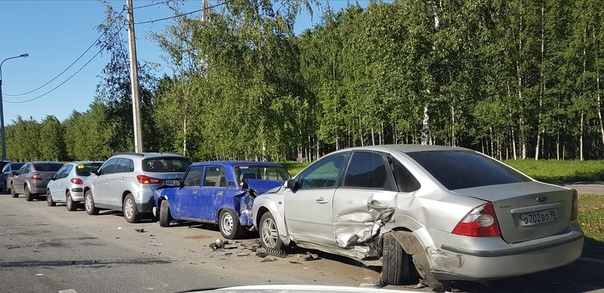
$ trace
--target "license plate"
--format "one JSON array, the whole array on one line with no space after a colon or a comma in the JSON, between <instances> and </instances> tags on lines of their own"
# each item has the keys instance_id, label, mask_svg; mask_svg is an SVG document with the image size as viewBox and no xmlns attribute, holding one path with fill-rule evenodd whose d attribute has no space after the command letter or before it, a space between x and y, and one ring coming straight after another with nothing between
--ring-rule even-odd
<instances>
[{"instance_id":1,"label":"license plate","mask_svg":"<svg viewBox=\"0 0 604 293\"><path fill-rule=\"evenodd\" d=\"M164 183L164 185L168 185L173 186L180 185L180 184L179 180L165 180Z\"/></svg>"},{"instance_id":2,"label":"license plate","mask_svg":"<svg viewBox=\"0 0 604 293\"><path fill-rule=\"evenodd\" d=\"M549 222L556 221L557 219L557 213L555 209L551 209L551 210L542 211L534 212L535 213L522 214L520 217L521 225L524 226L528 226Z\"/></svg>"}]
</instances>

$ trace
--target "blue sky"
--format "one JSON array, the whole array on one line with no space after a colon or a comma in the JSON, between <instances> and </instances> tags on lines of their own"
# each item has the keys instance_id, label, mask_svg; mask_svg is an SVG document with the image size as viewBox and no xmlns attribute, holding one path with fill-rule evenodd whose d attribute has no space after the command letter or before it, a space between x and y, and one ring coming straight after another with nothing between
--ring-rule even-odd
<instances>
[{"instance_id":1,"label":"blue sky","mask_svg":"<svg viewBox=\"0 0 604 293\"><path fill-rule=\"evenodd\" d=\"M7 60L2 66L2 88L5 125L10 125L20 116L26 120L32 118L40 123L48 115L53 115L63 122L75 111L81 112L87 111L94 98L96 87L99 82L102 69L108 62L108 55L95 55L100 50L95 46L84 54L100 35L96 28L104 19L104 5L96 0L0 0L0 62L6 58L28 53L30 57ZM162 57L166 56L149 37L150 33L163 31L164 26L172 23L168 20L135 25L138 62L154 62L160 64L160 72L173 74ZM135 23L147 22L172 16L172 12L164 4L150 5L161 1L143 0L133 0ZM316 11L313 18L306 14L300 15L295 27L298 33L306 28L310 28L320 21L320 11ZM184 8L185 12L200 10L201 0L186 0ZM331 0L328 5L337 10L356 1L338 0ZM126 0L110 1L115 10L119 10L126 4ZM361 0L359 4L365 7L368 2ZM210 5L215 4L215 0L210 0ZM81 56L68 70L67 68Z\"/></svg>"}]
</instances>

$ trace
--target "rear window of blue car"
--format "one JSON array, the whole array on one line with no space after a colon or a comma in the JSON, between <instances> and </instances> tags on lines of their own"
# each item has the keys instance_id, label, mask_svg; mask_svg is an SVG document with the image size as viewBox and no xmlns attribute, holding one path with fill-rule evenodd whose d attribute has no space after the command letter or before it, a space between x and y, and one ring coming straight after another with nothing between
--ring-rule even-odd
<instances>
[{"instance_id":1,"label":"rear window of blue car","mask_svg":"<svg viewBox=\"0 0 604 293\"><path fill-rule=\"evenodd\" d=\"M442 184L448 189L452 190L484 186L514 183L531 181L531 179L500 162L474 152L461 150L459 151L435 151L413 152L407 154L424 168Z\"/></svg>"}]
</instances>

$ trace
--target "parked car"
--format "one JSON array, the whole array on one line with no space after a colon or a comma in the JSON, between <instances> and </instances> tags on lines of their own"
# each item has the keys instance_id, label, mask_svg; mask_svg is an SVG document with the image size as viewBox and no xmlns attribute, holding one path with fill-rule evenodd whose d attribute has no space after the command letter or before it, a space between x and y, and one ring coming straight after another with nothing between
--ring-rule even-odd
<instances>
[{"instance_id":1,"label":"parked car","mask_svg":"<svg viewBox=\"0 0 604 293\"><path fill-rule=\"evenodd\" d=\"M427 285L437 291L449 289L449 280L483 281L528 274L567 265L580 257L584 240L583 234L576 220L578 211L577 192L572 189L539 182L492 158L475 151L456 147L404 145L351 148L334 152L309 165L277 191L265 193L256 198L253 207L254 222L259 232L262 244L269 248L280 249L290 245L320 250L353 258L365 263L382 265L382 281L388 284L401 284L414 273L414 267Z\"/></svg>"},{"instance_id":2,"label":"parked car","mask_svg":"<svg viewBox=\"0 0 604 293\"><path fill-rule=\"evenodd\" d=\"M5 194L10 194L11 192L11 187L10 189L12 178L18 170L22 167L24 163L18 162L11 162L6 164L5 164L2 169L2 173L0 175L0 190L4 191Z\"/></svg>"},{"instance_id":3,"label":"parked car","mask_svg":"<svg viewBox=\"0 0 604 293\"><path fill-rule=\"evenodd\" d=\"M41 194L45 194L48 182L63 165L63 163L57 162L25 162L12 178L11 187L11 194L15 199L20 194L24 194L27 201L31 201L36 198Z\"/></svg>"},{"instance_id":4,"label":"parked car","mask_svg":"<svg viewBox=\"0 0 604 293\"><path fill-rule=\"evenodd\" d=\"M168 153L120 153L111 157L95 172L84 182L84 204L86 212L90 215L97 215L100 209L117 210L122 211L126 220L131 223L138 222L143 216L153 216L152 212L155 205L152 193L159 187L165 185L178 185L191 161L183 155Z\"/></svg>"},{"instance_id":5,"label":"parked car","mask_svg":"<svg viewBox=\"0 0 604 293\"><path fill-rule=\"evenodd\" d=\"M55 206L57 202L66 204L66 208L70 211L74 211L77 210L78 206L84 199L84 194L83 190L84 182L91 173L99 169L103 162L87 161L78 161L68 163L62 166L49 181L47 185L47 202L48 206Z\"/></svg>"},{"instance_id":6,"label":"parked car","mask_svg":"<svg viewBox=\"0 0 604 293\"><path fill-rule=\"evenodd\" d=\"M160 189L154 192L155 203L158 208L160 226L165 227L170 225L171 220L183 220L207 223L217 224L222 235L229 240L243 236L247 229L253 228L251 213L254 198L258 195L278 186L282 186L286 180L290 179L290 175L284 167L276 163L241 161L222 161L220 162L207 162L191 164L188 169L180 186Z\"/></svg>"}]
</instances>

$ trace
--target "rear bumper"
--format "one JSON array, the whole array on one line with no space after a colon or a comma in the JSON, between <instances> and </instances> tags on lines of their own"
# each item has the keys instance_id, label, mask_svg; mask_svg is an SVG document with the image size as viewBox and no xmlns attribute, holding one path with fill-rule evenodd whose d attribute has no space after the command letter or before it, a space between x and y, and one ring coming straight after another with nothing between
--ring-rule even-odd
<instances>
[{"instance_id":1,"label":"rear bumper","mask_svg":"<svg viewBox=\"0 0 604 293\"><path fill-rule=\"evenodd\" d=\"M566 233L531 242L509 245L510 247L499 249L484 250L455 247L443 244L442 249L427 254L432 262L432 272L437 280L456 280L485 281L529 274L564 266L577 260L581 255L584 241L583 234L580 229L573 229ZM446 262L442 257L446 255ZM455 258L455 262L449 261Z\"/></svg>"},{"instance_id":2,"label":"rear bumper","mask_svg":"<svg viewBox=\"0 0 604 293\"><path fill-rule=\"evenodd\" d=\"M82 186L77 188L71 188L70 193L71 196L73 201L79 202L84 201L84 194Z\"/></svg>"},{"instance_id":3,"label":"rear bumper","mask_svg":"<svg viewBox=\"0 0 604 293\"><path fill-rule=\"evenodd\" d=\"M155 202L153 196L150 196L152 197L145 199L148 200L142 203L137 203L137 211L141 213L153 213L154 208L155 206Z\"/></svg>"}]
</instances>

